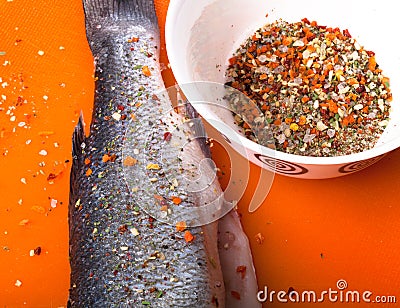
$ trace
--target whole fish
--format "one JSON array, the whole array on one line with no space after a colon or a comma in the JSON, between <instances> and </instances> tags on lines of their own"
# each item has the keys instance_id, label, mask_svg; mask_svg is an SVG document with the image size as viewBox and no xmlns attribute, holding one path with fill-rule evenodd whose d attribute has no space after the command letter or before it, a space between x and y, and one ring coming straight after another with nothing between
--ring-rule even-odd
<instances>
[{"instance_id":1,"label":"whole fish","mask_svg":"<svg viewBox=\"0 0 400 308\"><path fill-rule=\"evenodd\" d=\"M150 305L156 307L224 306L224 285L217 252L217 227L216 223L190 230L188 241L170 225L155 220L139 207L145 202L153 204L157 201L153 196L141 194L132 195L124 179L122 150L128 123L135 118L137 151L144 151L147 141L144 134L159 117L157 100L153 96L163 85L158 66L158 27L153 2L148 0L112 1L89 0L84 2L87 36L96 64L96 88L93 115L89 137L84 136L82 118L76 128L73 138L73 154L74 158L71 176L70 211L69 210L71 282L69 301L70 307L109 307ZM149 171L162 168L162 163L155 161ZM151 179L161 177L157 170ZM134 165L126 161L124 165ZM151 186L150 178L146 183ZM144 163L138 160L138 166Z\"/></svg>"},{"instance_id":2,"label":"whole fish","mask_svg":"<svg viewBox=\"0 0 400 308\"><path fill-rule=\"evenodd\" d=\"M233 299L226 293L217 244L219 213L226 211L227 206L223 200L217 178L194 180L190 178L201 161L209 155L205 149L203 137L191 142L190 135L200 127L195 123L194 128L187 124L188 118L194 116L191 107L172 109L169 102L156 95L164 88L159 67L158 58L159 34L153 0L83 0L87 37L95 62L95 98L89 137L85 136L83 118L80 118L73 135L73 158L69 210L70 254L71 273L68 307L225 307L226 295L228 304ZM255 298L255 277L248 242L236 251L245 251L248 263L247 279L239 278L234 266L228 267L240 284L244 294L249 294ZM177 135L188 139L188 146L174 153L172 142ZM201 205L215 204L207 224L202 215ZM246 304L246 297L239 299L236 295L233 300ZM202 189L197 191L192 188L195 182ZM175 159L182 168L173 168ZM239 232L243 237L243 231L234 228L231 232ZM254 282L246 287L248 279Z\"/></svg>"}]
</instances>

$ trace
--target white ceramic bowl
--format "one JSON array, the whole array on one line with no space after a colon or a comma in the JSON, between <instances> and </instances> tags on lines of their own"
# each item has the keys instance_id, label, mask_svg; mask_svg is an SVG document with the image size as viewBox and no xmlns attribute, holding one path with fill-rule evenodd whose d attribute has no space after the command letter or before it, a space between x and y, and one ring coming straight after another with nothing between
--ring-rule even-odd
<instances>
[{"instance_id":1,"label":"white ceramic bowl","mask_svg":"<svg viewBox=\"0 0 400 308\"><path fill-rule=\"evenodd\" d=\"M400 41L395 34L400 27L400 19L397 15L397 2L389 0L374 1L370 0L358 1L339 0L323 3L318 0L171 0L166 20L166 44L169 60L174 74L185 95L203 117L221 132L225 140L229 141L232 147L257 165L275 171L279 174L302 178L329 178L349 174L368 167L380 159L388 152L400 146L400 100ZM310 21L316 20L318 24L348 29L362 46L375 52L377 61L385 76L389 77L393 97L391 119L384 133L374 148L360 153L334 157L314 157L289 154L263 147L243 137L235 126L231 114L222 108L210 108L210 104L196 104L200 100L210 100L210 98L203 98L197 82L205 81L211 87L224 84L224 75L228 60L239 45L258 28L279 18L291 22L299 21L306 16Z\"/></svg>"}]
</instances>

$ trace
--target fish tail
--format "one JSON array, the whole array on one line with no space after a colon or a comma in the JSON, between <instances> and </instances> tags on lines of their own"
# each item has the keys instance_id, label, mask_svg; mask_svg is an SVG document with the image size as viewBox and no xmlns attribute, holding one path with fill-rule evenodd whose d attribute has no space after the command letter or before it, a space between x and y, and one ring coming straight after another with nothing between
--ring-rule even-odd
<instances>
[{"instance_id":1,"label":"fish tail","mask_svg":"<svg viewBox=\"0 0 400 308\"><path fill-rule=\"evenodd\" d=\"M157 24L157 18L156 14L153 0L83 0L84 9L86 20L98 20L107 18L118 19L127 19L144 18Z\"/></svg>"},{"instance_id":2,"label":"fish tail","mask_svg":"<svg viewBox=\"0 0 400 308\"><path fill-rule=\"evenodd\" d=\"M159 32L158 21L153 0L82 0L85 15L86 33L87 38L94 55L98 52L92 48L95 44L99 46L107 44L103 41L110 37L115 37L120 32L124 32L129 27L139 26L153 32L157 41L159 41Z\"/></svg>"}]
</instances>

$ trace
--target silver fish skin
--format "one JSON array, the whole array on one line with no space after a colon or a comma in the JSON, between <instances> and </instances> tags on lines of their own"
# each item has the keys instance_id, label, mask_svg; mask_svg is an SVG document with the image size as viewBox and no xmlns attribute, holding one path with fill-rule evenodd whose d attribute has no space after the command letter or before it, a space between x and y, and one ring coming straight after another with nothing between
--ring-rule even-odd
<instances>
[{"instance_id":1,"label":"silver fish skin","mask_svg":"<svg viewBox=\"0 0 400 308\"><path fill-rule=\"evenodd\" d=\"M161 111L169 109L153 94L164 87L159 68L158 55L159 34L153 0L83 0L88 41L95 61L95 77L96 81L93 113L89 136L85 136L82 116L73 134L73 163L71 174L69 211L70 255L71 274L68 307L224 307L225 293L217 246L217 222L189 229L195 240L186 242L182 232L178 232L175 227L152 218L142 208L157 201L153 195L145 194L146 189L159 185L159 193L168 206L175 191L168 189L170 180L163 172L163 161L158 155L156 146L165 141L161 136L166 128L161 125L156 125L153 149L148 149L147 131L160 121ZM139 179L142 185L133 191L125 182L123 148L127 137L132 138L136 147L131 156L150 150L153 168L148 168L148 178ZM204 200L204 196L218 195L220 188L216 179L200 195L185 193L185 176L177 172L174 178L179 184L182 206ZM199 142L191 142L192 150L183 152L181 157L189 162L197 163L205 157ZM146 163L138 159L132 168L144 167ZM127 130L134 135L125 135Z\"/></svg>"}]
</instances>

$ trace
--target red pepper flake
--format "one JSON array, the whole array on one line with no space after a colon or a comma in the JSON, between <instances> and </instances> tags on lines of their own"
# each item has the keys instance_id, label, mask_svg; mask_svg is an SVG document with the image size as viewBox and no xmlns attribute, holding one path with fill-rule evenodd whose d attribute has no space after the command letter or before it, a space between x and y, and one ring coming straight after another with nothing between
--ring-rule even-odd
<instances>
[{"instance_id":1,"label":"red pepper flake","mask_svg":"<svg viewBox=\"0 0 400 308\"><path fill-rule=\"evenodd\" d=\"M368 65L368 69L372 71L374 71L376 67L376 63L377 65L375 58L375 56L371 56L369 59Z\"/></svg>"},{"instance_id":2,"label":"red pepper flake","mask_svg":"<svg viewBox=\"0 0 400 308\"><path fill-rule=\"evenodd\" d=\"M246 274L246 268L247 270L246 266L242 265L238 266L237 265L236 272L241 274L241 277L243 280Z\"/></svg>"},{"instance_id":3,"label":"red pepper flake","mask_svg":"<svg viewBox=\"0 0 400 308\"><path fill-rule=\"evenodd\" d=\"M148 66L143 66L142 68L142 72L145 76L150 77L152 74Z\"/></svg>"},{"instance_id":4,"label":"red pepper flake","mask_svg":"<svg viewBox=\"0 0 400 308\"><path fill-rule=\"evenodd\" d=\"M149 225L147 226L151 229L155 228L154 227L153 222L156 220L152 217L149 217L148 222L149 220Z\"/></svg>"},{"instance_id":5,"label":"red pepper flake","mask_svg":"<svg viewBox=\"0 0 400 308\"><path fill-rule=\"evenodd\" d=\"M118 227L118 232L121 234L126 233L124 232L128 231L127 225L125 224Z\"/></svg>"},{"instance_id":6,"label":"red pepper flake","mask_svg":"<svg viewBox=\"0 0 400 308\"><path fill-rule=\"evenodd\" d=\"M181 222L177 222L176 225L176 229L178 232L182 232L186 230L187 226L185 221L179 221Z\"/></svg>"},{"instance_id":7,"label":"red pepper flake","mask_svg":"<svg viewBox=\"0 0 400 308\"><path fill-rule=\"evenodd\" d=\"M241 299L240 294L236 291L231 291L232 298L233 296L235 299L240 300Z\"/></svg>"},{"instance_id":8,"label":"red pepper flake","mask_svg":"<svg viewBox=\"0 0 400 308\"><path fill-rule=\"evenodd\" d=\"M329 100L328 102L329 110L334 113L337 113L338 111L338 106L333 100Z\"/></svg>"},{"instance_id":9,"label":"red pepper flake","mask_svg":"<svg viewBox=\"0 0 400 308\"><path fill-rule=\"evenodd\" d=\"M302 103L305 103L309 101L311 99L307 96L303 96L301 99Z\"/></svg>"},{"instance_id":10,"label":"red pepper flake","mask_svg":"<svg viewBox=\"0 0 400 308\"><path fill-rule=\"evenodd\" d=\"M125 107L122 105L118 105L117 108L118 110L123 111L124 111Z\"/></svg>"},{"instance_id":11,"label":"red pepper flake","mask_svg":"<svg viewBox=\"0 0 400 308\"><path fill-rule=\"evenodd\" d=\"M20 221L19 224L21 226L25 226L29 223L29 219L24 219Z\"/></svg>"},{"instance_id":12,"label":"red pepper flake","mask_svg":"<svg viewBox=\"0 0 400 308\"><path fill-rule=\"evenodd\" d=\"M158 202L162 202L164 199L161 195L159 195L155 194L154 197Z\"/></svg>"},{"instance_id":13,"label":"red pepper flake","mask_svg":"<svg viewBox=\"0 0 400 308\"><path fill-rule=\"evenodd\" d=\"M352 37L351 34L350 34L348 29L344 29L343 31L343 35L346 37L351 38Z\"/></svg>"},{"instance_id":14,"label":"red pepper flake","mask_svg":"<svg viewBox=\"0 0 400 308\"><path fill-rule=\"evenodd\" d=\"M186 242L189 243L193 241L195 237L191 234L191 232L187 230L186 232L185 230L184 237Z\"/></svg>"},{"instance_id":15,"label":"red pepper flake","mask_svg":"<svg viewBox=\"0 0 400 308\"><path fill-rule=\"evenodd\" d=\"M370 57L375 56L375 52L371 51L365 50L368 56Z\"/></svg>"},{"instance_id":16,"label":"red pepper flake","mask_svg":"<svg viewBox=\"0 0 400 308\"><path fill-rule=\"evenodd\" d=\"M124 160L123 165L126 166L132 166L136 165L137 161L138 160L130 156L127 156Z\"/></svg>"},{"instance_id":17,"label":"red pepper flake","mask_svg":"<svg viewBox=\"0 0 400 308\"><path fill-rule=\"evenodd\" d=\"M86 175L87 177L91 175L92 173L92 169L90 168L88 168L87 172L86 170Z\"/></svg>"},{"instance_id":18,"label":"red pepper flake","mask_svg":"<svg viewBox=\"0 0 400 308\"><path fill-rule=\"evenodd\" d=\"M102 162L105 162L103 163L110 161L110 157L111 158L108 154L104 154L102 158Z\"/></svg>"},{"instance_id":19,"label":"red pepper flake","mask_svg":"<svg viewBox=\"0 0 400 308\"><path fill-rule=\"evenodd\" d=\"M263 244L265 238L264 237L261 233L257 233L255 236L255 238L258 244L261 244L259 245Z\"/></svg>"},{"instance_id":20,"label":"red pepper flake","mask_svg":"<svg viewBox=\"0 0 400 308\"><path fill-rule=\"evenodd\" d=\"M139 41L139 38L137 37L132 37L132 38L127 40L128 43L135 43Z\"/></svg>"},{"instance_id":21,"label":"red pepper flake","mask_svg":"<svg viewBox=\"0 0 400 308\"><path fill-rule=\"evenodd\" d=\"M34 249L34 255L38 255L39 256L40 255L42 250L40 246L38 246L38 247Z\"/></svg>"},{"instance_id":22,"label":"red pepper flake","mask_svg":"<svg viewBox=\"0 0 400 308\"><path fill-rule=\"evenodd\" d=\"M235 65L237 62L237 57L235 56L230 58L229 57L229 61L228 59L230 65Z\"/></svg>"},{"instance_id":23,"label":"red pepper flake","mask_svg":"<svg viewBox=\"0 0 400 308\"><path fill-rule=\"evenodd\" d=\"M182 204L180 203L182 202L181 198L177 197L172 197L172 202L176 205Z\"/></svg>"},{"instance_id":24,"label":"red pepper flake","mask_svg":"<svg viewBox=\"0 0 400 308\"><path fill-rule=\"evenodd\" d=\"M300 115L299 124L300 126L305 125L307 121L306 117L303 115L301 117Z\"/></svg>"},{"instance_id":25,"label":"red pepper flake","mask_svg":"<svg viewBox=\"0 0 400 308\"><path fill-rule=\"evenodd\" d=\"M151 287L149 290L150 293L154 293L157 289L155 287Z\"/></svg>"},{"instance_id":26,"label":"red pepper flake","mask_svg":"<svg viewBox=\"0 0 400 308\"><path fill-rule=\"evenodd\" d=\"M172 136L173 135L169 132L165 132L164 135L164 140L168 142L171 140Z\"/></svg>"},{"instance_id":27,"label":"red pepper flake","mask_svg":"<svg viewBox=\"0 0 400 308\"><path fill-rule=\"evenodd\" d=\"M50 173L47 178L47 181L50 181L55 179L55 177L56 179L58 175L53 173Z\"/></svg>"}]
</instances>

